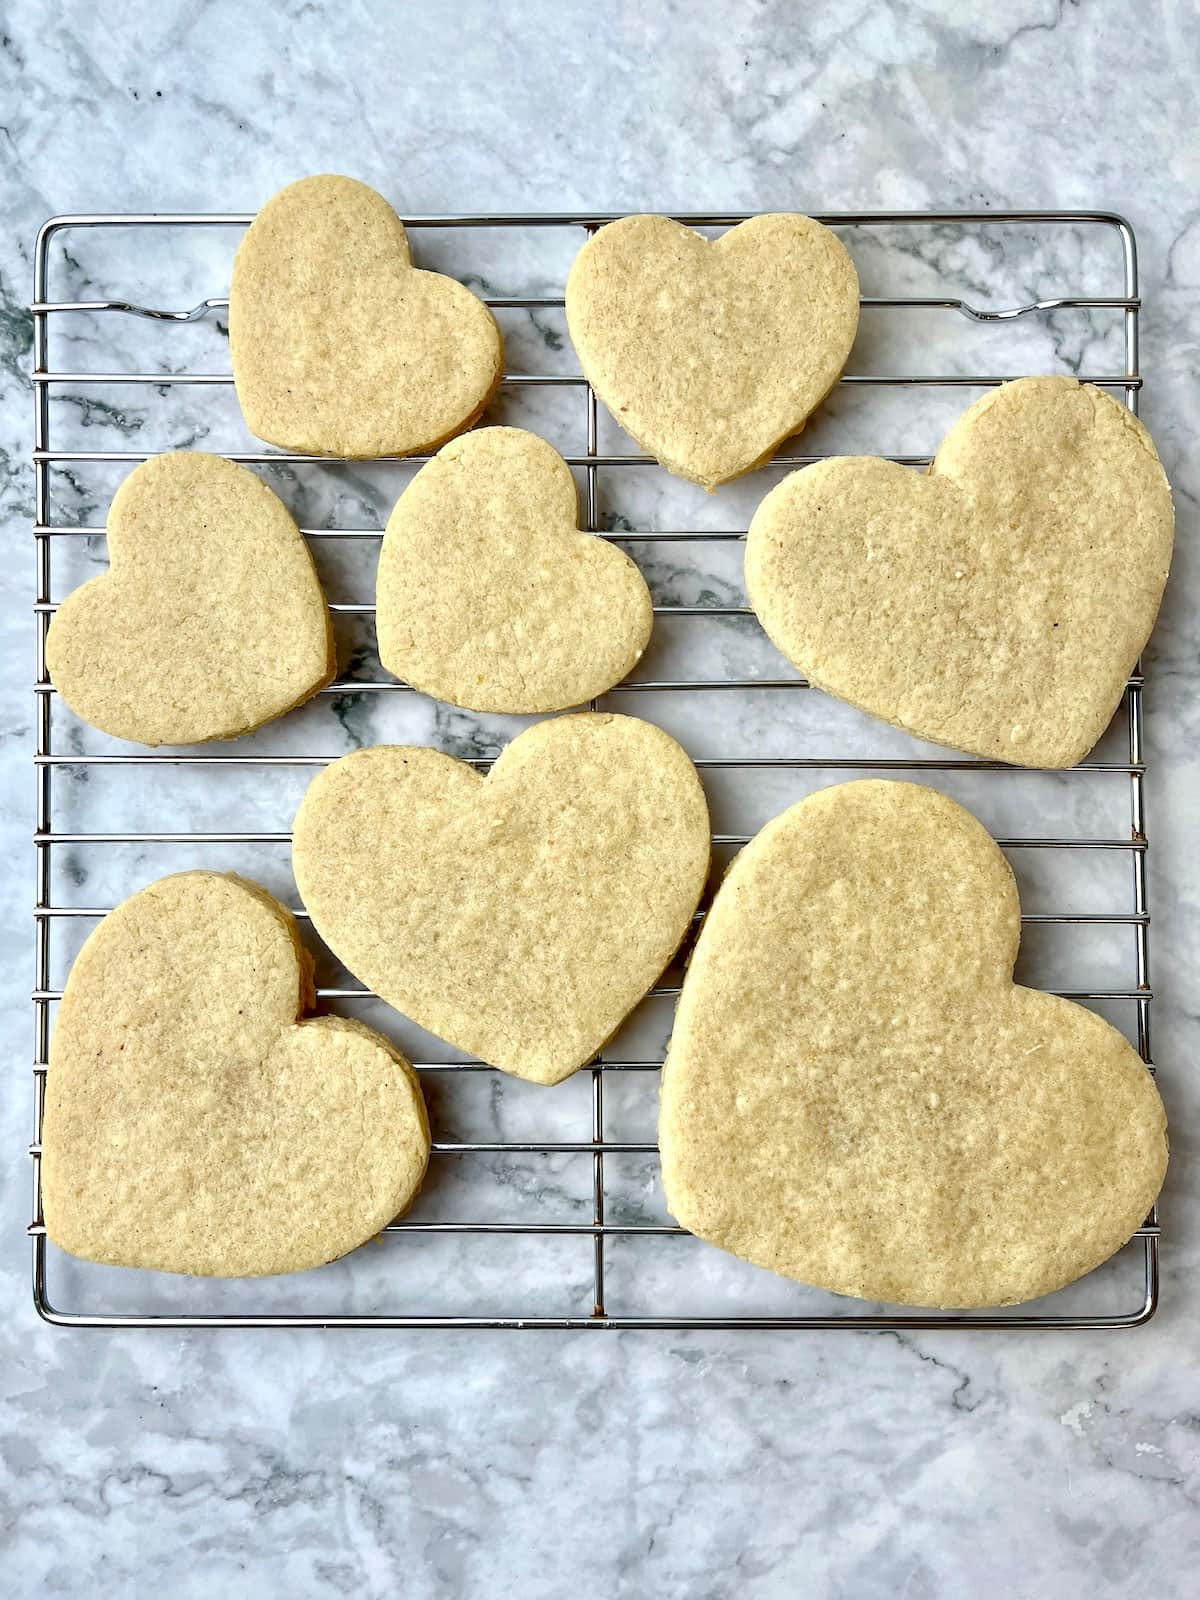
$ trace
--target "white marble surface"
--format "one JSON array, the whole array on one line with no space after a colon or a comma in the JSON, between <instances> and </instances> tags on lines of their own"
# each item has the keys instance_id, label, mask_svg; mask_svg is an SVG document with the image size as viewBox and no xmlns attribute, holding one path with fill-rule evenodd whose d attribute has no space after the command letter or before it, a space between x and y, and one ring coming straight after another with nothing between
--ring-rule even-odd
<instances>
[{"instance_id":1,"label":"white marble surface","mask_svg":"<svg viewBox=\"0 0 1200 1600\"><path fill-rule=\"evenodd\" d=\"M624 1596L876 1597L1189 1595L1200 1550L1200 1392L1196 1343L1196 867L1196 326L1200 268L1193 74L1200 34L1191 4L748 4L324 5L130 3L111 9L17 0L0 23L6 228L0 242L0 497L11 558L3 564L3 961L8 1088L1 1101L0 1586L6 1595L557 1595L583 1584ZM32 237L46 215L73 210L252 209L288 179L321 169L353 172L404 210L1107 207L1130 215L1143 248L1145 415L1173 476L1181 521L1177 566L1148 664L1155 1047L1173 1123L1161 1313L1148 1327L1124 1334L172 1333L57 1331L37 1322L29 1302L27 1249L32 867L29 317ZM409 1253L402 1280L385 1252L267 1292L275 1305L482 1304L501 1310L582 1305L592 1288L587 1247L550 1241L534 1256ZM995 305L1077 286L1094 258L1081 234L1039 248L1015 232L967 243L947 235L852 240L870 292L959 293ZM1076 314L997 333L909 312L917 323L866 321L853 369L1114 370L1113 321ZM58 827L284 827L302 779L97 772L58 784ZM702 755L796 748L902 754L911 744L816 696L744 704L638 702ZM218 392L78 389L54 402L55 440L64 448L238 447L237 410ZM400 732L458 751L489 750L510 725L395 696L328 701L259 736L255 749L337 751ZM224 292L233 233L127 254L91 238L55 261L59 290L88 298L140 280L162 305ZM1128 824L1124 780L1013 777L953 785L999 833L1120 830ZM682 1296L696 1309L818 1304L710 1252L640 1258L615 1248L609 1294L633 1310ZM588 1217L588 1166L531 1159L432 1184L427 1216L462 1216L467 1197L499 1216ZM483 1077L436 1092L434 1115L469 1138L586 1130L586 1084L532 1098ZM926 451L965 397L842 394L811 434L826 447ZM224 361L220 332L90 320L65 333L53 357L62 367ZM605 489L611 526L738 526L766 480L708 499L654 476L625 500ZM373 468L276 480L307 524L377 525L403 475ZM1119 987L1130 981L1129 939L1069 934L1030 939L1023 973L1049 985ZM101 904L179 864L179 851L62 850L55 886L62 903ZM427 239L428 254L511 292L560 280L568 243L512 237L502 249ZM1062 873L1047 859L1017 861L1028 909L1111 909L1129 903L1124 858ZM738 566L701 547L637 546L660 600L737 602ZM202 1304L194 1288L55 1263L57 1297L72 1304ZM703 622L709 661L737 674L781 670L751 624ZM570 371L559 322L512 317L507 328L520 365ZM55 486L62 521L100 523L115 477L83 467ZM609 1132L637 1138L652 1111L653 1080L629 1077L609 1093ZM752 826L798 791L712 785L717 815ZM616 1213L659 1215L652 1168L629 1157L612 1175ZM56 542L56 594L104 558L83 539ZM655 665L695 667L697 638L680 622L660 626ZM188 855L247 868L287 892L285 852ZM523 416L578 449L578 420L549 399ZM342 548L322 560L336 598L351 598L362 575ZM106 741L56 715L56 748L96 753ZM662 1012L640 1022L629 1056L662 1045ZM1130 1300L1120 1265L1086 1292Z\"/></svg>"}]
</instances>

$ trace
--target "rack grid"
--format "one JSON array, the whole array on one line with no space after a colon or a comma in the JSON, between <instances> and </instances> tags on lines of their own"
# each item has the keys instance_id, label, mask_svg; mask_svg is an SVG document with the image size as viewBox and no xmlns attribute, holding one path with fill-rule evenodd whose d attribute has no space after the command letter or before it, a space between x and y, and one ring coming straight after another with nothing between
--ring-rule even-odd
<instances>
[{"instance_id":1,"label":"rack grid","mask_svg":"<svg viewBox=\"0 0 1200 1600\"><path fill-rule=\"evenodd\" d=\"M846 1300L833 1315L625 1315L605 1299L606 1248L615 1239L686 1236L671 1223L625 1222L606 1217L606 1156L657 1153L653 1141L606 1138L604 1091L610 1073L656 1073L662 1060L596 1060L591 1065L590 1128L581 1139L434 1142L437 1157L510 1152L591 1156L590 1222L422 1222L419 1213L389 1226L389 1235L561 1235L592 1239L591 1314L487 1315L113 1311L64 1309L51 1301L40 1189L40 1136L52 1008L62 992L51 984L50 930L59 919L99 919L110 908L57 905L52 894L51 854L57 847L100 844L287 844L288 833L262 830L93 832L55 829L52 801L55 770L85 767L321 767L333 757L187 751L86 755L53 747L54 690L46 674L44 641L53 610L51 555L54 540L103 534L103 528L54 523L50 470L85 462L136 464L153 452L60 449L51 444L50 392L101 385L230 387L226 373L177 371L74 372L49 367L49 329L54 319L73 313L109 314L184 325L227 310L227 298L208 296L189 309L161 310L133 299L55 300L50 295L50 245L64 231L97 229L245 229L253 214L64 214L44 223L35 246L33 386L36 568L34 1093L32 1287L37 1312L53 1324L100 1327L325 1327L926 1329L1085 1328L1137 1326L1155 1314L1159 1292L1158 1211L1139 1229L1140 1258L1135 1302L1117 1314L1030 1309L970 1315L865 1308ZM1123 324L1124 370L1114 374L1073 374L1118 393L1136 415L1142 382L1138 352L1139 295L1136 241L1129 223L1111 212L818 213L818 220L842 230L974 228L1002 224L1079 229L1085 238L1115 237L1120 253L1121 293L1107 296L1061 295L990 310L957 296L863 297L863 307L944 309L976 322L1004 323L1073 309L1118 311ZM1151 1064L1150 1005L1143 740L1144 680L1140 663L1129 680L1122 710L1127 760L1090 759L1073 771L1125 776L1130 787L1127 837L1023 836L998 839L1005 851L1110 851L1128 855L1132 900L1122 911L1026 913L1022 924L1121 925L1132 934L1133 982L1126 988L1057 990L1071 999L1132 1005L1139 1053ZM740 541L743 530L606 531L601 528L599 486L601 473L662 470L650 455L601 452L598 399L582 375L506 371L504 389L559 387L579 392L584 449L565 458L583 473L585 527L598 536L647 543ZM696 760L700 770L790 768L829 773L834 780L856 770L903 772L1012 772L1002 764L949 754L900 758L804 756ZM552 229L583 238L620 214L426 215L403 218L411 230ZM801 677L635 678L614 691L622 695L751 689L791 693L809 688ZM1022 373L1004 375L844 375L840 386L988 388ZM247 465L336 464L326 457L247 450L221 452ZM484 295L492 308L543 312L564 306L560 295ZM656 604L655 614L704 618L753 616L747 606ZM338 678L322 694L411 692L408 685L382 678ZM379 540L379 529L303 528L312 540ZM748 219L740 214L678 214L687 225L721 230ZM421 1073L492 1072L476 1060L417 1062ZM322 1002L363 999L362 988L326 985L316 991ZM784 447L774 464L796 468L825 458ZM334 614L371 617L374 605L358 601L331 604ZM748 835L714 834L714 845L737 848ZM911 467L927 467L929 456L899 455L888 458ZM673 996L678 986L665 981L651 994Z\"/></svg>"}]
</instances>

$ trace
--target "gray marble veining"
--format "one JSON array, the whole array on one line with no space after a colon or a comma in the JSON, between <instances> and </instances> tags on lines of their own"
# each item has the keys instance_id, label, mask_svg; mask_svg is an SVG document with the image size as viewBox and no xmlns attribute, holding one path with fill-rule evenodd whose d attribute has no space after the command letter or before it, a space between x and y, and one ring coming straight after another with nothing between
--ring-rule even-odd
<instances>
[{"instance_id":1,"label":"gray marble veining","mask_svg":"<svg viewBox=\"0 0 1200 1600\"><path fill-rule=\"evenodd\" d=\"M0 15L0 99L7 225L0 243L0 503L12 556L0 571L2 818L10 866L0 886L9 1089L1 1098L0 1589L9 1595L557 1595L585 1584L626 1596L876 1597L1189 1595L1200 1550L1195 1137L1197 821L1196 392L1200 163L1192 109L1200 24L1186 0L793 6L777 3L406 5L132 3L105 13L57 0L15 0ZM408 210L1112 207L1136 225L1143 266L1143 409L1177 491L1179 554L1147 667L1155 1044L1173 1128L1160 1315L1125 1335L72 1333L43 1328L29 1307L27 1249L32 860L29 396L31 249L39 222L65 210L252 209L290 178L325 169L359 175ZM868 294L954 292L993 306L1075 289L1112 293L1113 271L1084 235L938 232L850 239ZM973 328L951 314L866 314L851 370L1116 371L1118 319L1073 311L1002 329ZM55 781L58 827L286 828L305 776L149 770L142 779L81 767ZM913 743L822 697L758 692L731 708L647 693L620 704L668 725L697 756L814 749L903 755ZM62 449L246 448L235 404L224 391L77 388L55 396L53 430ZM407 697L348 692L261 732L255 750L338 752L387 737L430 741L456 754L489 754L521 725ZM534 1252L413 1256L402 1290L432 1308L472 1298L515 1310L582 1305L592 1290L587 1242L548 1239ZM64 298L138 283L151 303L177 307L225 290L234 231L163 245L71 237L53 265ZM498 1217L589 1218L588 1158L553 1157L440 1175L422 1201L430 1218L462 1216L467 1199ZM1014 774L995 782L931 775L1000 833L1032 832L1031 815L1095 834L1128 826L1125 783ZM541 1095L483 1076L432 1088L434 1117L466 1138L579 1137L589 1114L584 1082ZM799 1303L790 1288L696 1246L687 1263L612 1247L609 1294L758 1309ZM967 395L841 391L810 428L812 447L926 453ZM91 317L61 335L54 362L83 371L160 364L222 371L228 354L218 319L180 330ZM610 530L743 527L771 472L710 497L657 473L604 480L599 513ZM572 240L425 238L423 259L493 291L545 291L562 280ZM277 470L270 478L306 526L380 527L406 468ZM660 622L648 669L770 676L786 671L751 619ZM1045 985L1119 987L1130 980L1128 932L1029 929L1021 973ZM740 605L737 549L631 543L660 603ZM183 862L176 849L60 850L55 889L62 904L104 904ZM1065 874L1046 857L1016 862L1028 911L1127 905L1128 863L1098 858ZM276 1303L378 1307L397 1286L384 1245L302 1283L269 1286ZM104 1292L112 1305L207 1304L211 1289L57 1265L64 1300ZM748 832L801 792L793 782L711 781L717 826ZM63 523L100 526L120 469L83 464L55 474L55 511ZM574 370L561 316L507 316L510 357L525 370ZM578 396L545 390L498 408L574 451L582 442ZM649 1159L609 1160L613 1215L655 1221L663 1208ZM653 1121L654 1077L630 1073L605 1089L611 1135L636 1140ZM370 553L332 543L317 553L333 599L369 598ZM289 895L287 851L213 846L188 862L240 867ZM57 540L56 593L101 567L103 540ZM629 1057L661 1050L670 1010L660 1004L629 1029ZM370 629L343 629L343 675L376 675ZM56 747L80 753L120 748L56 712ZM438 1050L381 1008L373 1017L412 1049ZM55 945L56 983L68 968L74 927ZM1117 1270L1094 1292L1129 1296Z\"/></svg>"}]
</instances>

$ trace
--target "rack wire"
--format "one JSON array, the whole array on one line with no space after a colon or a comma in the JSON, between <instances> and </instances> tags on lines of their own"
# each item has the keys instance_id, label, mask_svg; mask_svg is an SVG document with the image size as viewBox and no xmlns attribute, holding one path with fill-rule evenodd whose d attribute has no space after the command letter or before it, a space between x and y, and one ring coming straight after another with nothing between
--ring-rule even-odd
<instances>
[{"instance_id":1,"label":"rack wire","mask_svg":"<svg viewBox=\"0 0 1200 1600\"><path fill-rule=\"evenodd\" d=\"M56 904L51 867L55 850L108 844L208 846L288 844L291 835L274 829L88 831L55 828L54 775L64 768L234 768L321 767L334 758L307 754L246 754L238 750L85 754L53 745L55 692L46 674L45 641L52 611L52 551L57 541L103 534L103 528L54 521L51 473L81 463L138 463L153 451L57 449L51 439L50 392L132 384L160 394L170 386L228 387L233 380L226 372L53 370L49 362L49 329L58 318L84 313L186 325L226 311L228 299L210 295L187 309L160 309L130 297L56 301L50 294L51 244L66 232L127 229L242 230L251 214L218 214L91 214L52 217L40 230L35 247L33 390L36 560L34 1050L32 1292L39 1315L53 1324L98 1327L346 1327L919 1329L1088 1328L1136 1326L1154 1315L1159 1293L1158 1212L1139 1231L1135 1291L1129 1306L1115 1311L1038 1307L983 1314L896 1311L839 1299L820 1311L686 1315L665 1307L631 1314L605 1293L608 1252L616 1242L687 1238L673 1222L627 1221L610 1214L606 1158L623 1154L656 1155L654 1139L617 1139L606 1133L605 1080L614 1074L658 1072L662 1059L616 1060L600 1055L590 1067L590 1123L578 1139L435 1141L433 1159L523 1154L591 1157L591 1217L585 1221L422 1221L420 1209L386 1229L396 1247L423 1248L438 1234L591 1239L590 1312L561 1305L534 1314L308 1311L68 1309L52 1301L40 1188L40 1137L52 1009L62 994L51 980L51 933L54 926L99 919L112 907ZM1019 225L1032 231L1073 228L1084 241L1117 240L1121 292L1099 297L1068 293L994 310L957 296L863 297L863 307L944 310L977 323L1007 323L1073 310L1115 312L1122 318L1123 371L1073 374L1118 393L1136 415L1142 382L1138 353L1139 288L1135 237L1127 221L1111 212L1020 212L828 213L818 220L861 236L894 227L939 230ZM1128 783L1129 831L1104 837L1030 833L998 840L1007 852L1119 852L1129 860L1131 899L1120 911L1026 913L1023 924L1120 926L1130 932L1133 976L1127 987L1057 990L1074 1000L1132 1006L1136 1045L1148 1066L1151 1054L1143 725L1145 683L1140 664L1129 680L1122 711L1128 759L1089 759L1067 776L1076 784L1097 773ZM653 545L685 541L724 545L744 538L742 529L615 532L601 527L601 474L662 471L651 456L600 450L600 413L595 394L582 375L507 371L504 389L560 388L579 393L584 448L565 458L583 474L585 526L599 536ZM1013 772L1003 764L948 754L907 758L810 754L696 760L701 772L786 770L843 776L857 770L914 773ZM581 239L616 215L419 216L403 219L410 230L553 229ZM659 676L628 681L615 692L685 694L752 689L794 694L809 687L798 676L748 678L715 673L705 677ZM845 375L841 387L988 388L1021 373ZM338 678L322 694L411 694L410 686L387 679ZM564 297L555 295L485 295L492 308L534 312L560 310ZM655 614L699 618L752 616L744 605L656 604ZM264 450L222 452L245 465L332 464L328 458ZM317 526L302 530L311 541L379 540L380 530ZM431 1074L492 1072L477 1060L417 1062L419 1072ZM688 225L720 229L747 220L744 214L680 215ZM324 985L316 991L322 1003L361 999L370 994L358 986ZM784 448L775 464L800 467L825 457ZM374 606L358 601L333 603L334 614L371 617ZM714 844L736 850L750 835L714 834ZM888 458L914 468L929 465L929 456L899 455ZM651 993L671 997L679 988L667 980Z\"/></svg>"}]
</instances>

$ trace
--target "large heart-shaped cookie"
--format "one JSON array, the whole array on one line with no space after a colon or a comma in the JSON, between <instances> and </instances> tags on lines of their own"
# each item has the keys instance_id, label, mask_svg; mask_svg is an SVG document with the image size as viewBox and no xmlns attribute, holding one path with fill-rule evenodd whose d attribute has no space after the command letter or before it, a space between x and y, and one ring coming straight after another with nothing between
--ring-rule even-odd
<instances>
[{"instance_id":1,"label":"large heart-shaped cookie","mask_svg":"<svg viewBox=\"0 0 1200 1600\"><path fill-rule=\"evenodd\" d=\"M290 914L262 888L233 876L195 870L160 880L124 902L92 932L72 967L52 1037L43 1126L42 1191L47 1234L61 1248L97 1262L211 1276L253 1276L301 1270L340 1257L376 1233L411 1202L425 1170L430 1140L421 1091L410 1066L386 1038L342 1017L296 1020L312 998L311 967Z\"/></svg>"},{"instance_id":2,"label":"large heart-shaped cookie","mask_svg":"<svg viewBox=\"0 0 1200 1600\"><path fill-rule=\"evenodd\" d=\"M769 214L736 226L713 241L665 216L630 216L600 229L581 250L567 279L566 308L570 334L589 382L623 428L670 471L712 489L766 462L786 438L797 432L837 380L854 341L859 311L859 283L852 260L833 232L799 214Z\"/></svg>"},{"instance_id":3,"label":"large heart-shaped cookie","mask_svg":"<svg viewBox=\"0 0 1200 1600\"><path fill-rule=\"evenodd\" d=\"M874 457L830 459L792 474L766 496L752 520L746 548L746 578L750 601L777 647L819 687L921 737L992 759L1030 767L1069 767L1080 761L1105 731L1155 620L1172 553L1173 513L1169 486L1147 431L1127 409L1101 391L1068 378L1035 378L1004 384L971 407L947 435L927 476Z\"/></svg>"},{"instance_id":4,"label":"large heart-shaped cookie","mask_svg":"<svg viewBox=\"0 0 1200 1600\"><path fill-rule=\"evenodd\" d=\"M525 430L493 426L451 442L420 470L400 498L388 522L378 571L377 622L380 658L387 669L427 694L477 711L539 713L577 706L608 690L631 670L644 651L653 624L650 594L635 563L613 544L577 530L578 496L570 469L551 445Z\"/></svg>"},{"instance_id":5,"label":"large heart-shaped cookie","mask_svg":"<svg viewBox=\"0 0 1200 1600\"><path fill-rule=\"evenodd\" d=\"M479 417L502 374L502 338L490 310L462 284L442 274L413 268L405 229L390 205L368 186L342 176L304 178L281 191L258 213L237 250L230 293L229 334L236 390L247 424L257 436L291 451L357 458L412 454L433 449Z\"/></svg>"},{"instance_id":6,"label":"large heart-shaped cookie","mask_svg":"<svg viewBox=\"0 0 1200 1600\"><path fill-rule=\"evenodd\" d=\"M1017 1303L1062 1287L1114 1253L1142 1223L1164 1179L1167 1154L1164 1111L1151 1076L1124 1037L1094 1014L1067 1001L1012 984L1021 921L1015 883L1001 851L971 814L932 789L871 780L821 790L776 819L740 854L715 898L686 976L662 1083L660 1140L667 1205L692 1232L761 1266L827 1289L880 1301L951 1309Z\"/></svg>"},{"instance_id":7,"label":"large heart-shaped cookie","mask_svg":"<svg viewBox=\"0 0 1200 1600\"><path fill-rule=\"evenodd\" d=\"M214 455L180 451L150 459L126 478L112 501L107 526L110 571L74 590L57 608L47 636L47 666L56 689L79 716L104 732L148 745L193 743L242 735L308 699L333 677L336 661L328 612L310 552L285 506L255 474Z\"/></svg>"},{"instance_id":8,"label":"large heart-shaped cookie","mask_svg":"<svg viewBox=\"0 0 1200 1600\"><path fill-rule=\"evenodd\" d=\"M511 742L487 776L433 749L379 746L343 757L317 776L295 818L293 860L297 883L316 928L347 968L422 1026L496 1067L539 1083L556 1083L589 1060L658 978L686 932L705 882L710 852L707 807L696 770L679 744L653 725L630 717L584 714L539 723Z\"/></svg>"}]
</instances>

